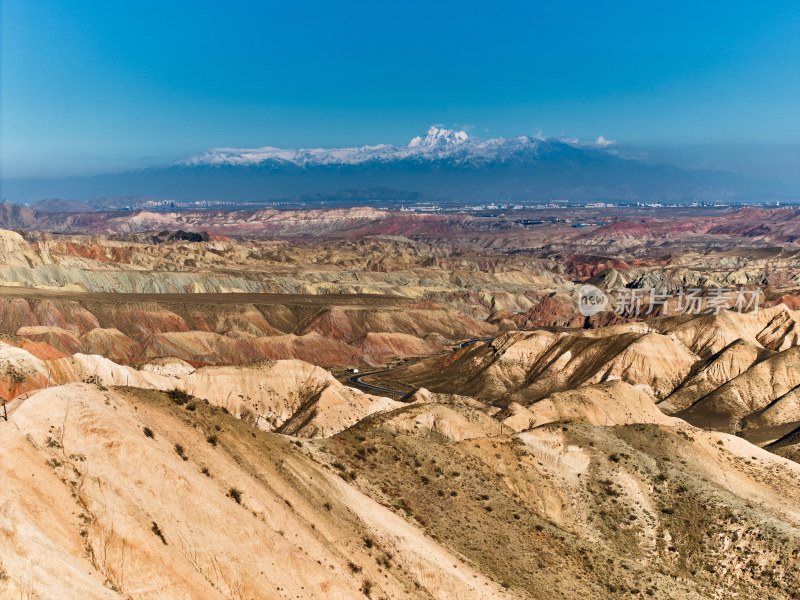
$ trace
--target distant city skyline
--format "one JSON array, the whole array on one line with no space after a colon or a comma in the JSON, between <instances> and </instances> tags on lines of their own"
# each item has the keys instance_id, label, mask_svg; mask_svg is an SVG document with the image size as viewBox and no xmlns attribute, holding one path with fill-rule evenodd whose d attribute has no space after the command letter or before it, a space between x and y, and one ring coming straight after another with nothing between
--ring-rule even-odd
<instances>
[{"instance_id":1,"label":"distant city skyline","mask_svg":"<svg viewBox=\"0 0 800 600\"><path fill-rule=\"evenodd\" d=\"M0 162L3 178L79 175L119 171L163 164L216 147L336 147L386 143L403 145L435 123L481 138L528 136L617 140L620 153L684 165L745 171L758 176L793 180L800 153L800 2L561 3L465 3L432 6L424 2L381 6L363 3L132 2L4 0L1 13Z\"/></svg>"}]
</instances>

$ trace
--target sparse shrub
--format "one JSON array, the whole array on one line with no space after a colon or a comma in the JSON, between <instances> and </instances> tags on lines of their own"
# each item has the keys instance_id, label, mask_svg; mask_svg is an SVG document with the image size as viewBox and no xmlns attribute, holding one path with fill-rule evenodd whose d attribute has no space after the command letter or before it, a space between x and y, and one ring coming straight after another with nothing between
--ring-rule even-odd
<instances>
[{"instance_id":1,"label":"sparse shrub","mask_svg":"<svg viewBox=\"0 0 800 600\"><path fill-rule=\"evenodd\" d=\"M240 420L246 423L250 424L254 424L256 420L256 414L249 407L243 406L239 412L239 416Z\"/></svg>"},{"instance_id":2,"label":"sparse shrub","mask_svg":"<svg viewBox=\"0 0 800 600\"><path fill-rule=\"evenodd\" d=\"M216 446L218 442L218 438L216 434L211 434L207 436L206 441L212 445L212 446Z\"/></svg>"},{"instance_id":3,"label":"sparse shrub","mask_svg":"<svg viewBox=\"0 0 800 600\"><path fill-rule=\"evenodd\" d=\"M25 375L17 371L12 368L12 369L5 374L10 377L11 381L16 384L20 384L26 381Z\"/></svg>"},{"instance_id":4,"label":"sparse shrub","mask_svg":"<svg viewBox=\"0 0 800 600\"><path fill-rule=\"evenodd\" d=\"M210 477L210 472L208 468L207 467L203 467L201 470L201 473L208 477Z\"/></svg>"},{"instance_id":5,"label":"sparse shrub","mask_svg":"<svg viewBox=\"0 0 800 600\"><path fill-rule=\"evenodd\" d=\"M371 549L373 547L374 543L372 539L368 537L367 537L363 539L365 546L369 549Z\"/></svg>"},{"instance_id":6,"label":"sparse shrub","mask_svg":"<svg viewBox=\"0 0 800 600\"><path fill-rule=\"evenodd\" d=\"M229 495L237 504L241 504L242 496L242 492L236 488L232 487L229 491Z\"/></svg>"},{"instance_id":7,"label":"sparse shrub","mask_svg":"<svg viewBox=\"0 0 800 600\"><path fill-rule=\"evenodd\" d=\"M186 404L193 397L183 391L176 388L166 392L167 396L177 405L182 406Z\"/></svg>"},{"instance_id":8,"label":"sparse shrub","mask_svg":"<svg viewBox=\"0 0 800 600\"><path fill-rule=\"evenodd\" d=\"M331 503L326 501L323 505L323 506L326 510L330 512L332 510L332 506Z\"/></svg>"},{"instance_id":9,"label":"sparse shrub","mask_svg":"<svg viewBox=\"0 0 800 600\"><path fill-rule=\"evenodd\" d=\"M383 565L386 569L390 569L392 566L391 559L391 555L385 554L384 556L380 556L376 558L377 565Z\"/></svg>"},{"instance_id":10,"label":"sparse shrub","mask_svg":"<svg viewBox=\"0 0 800 600\"><path fill-rule=\"evenodd\" d=\"M615 489L614 484L611 480L606 479L599 482L603 487L603 491L607 496L616 497L622 495Z\"/></svg>"},{"instance_id":11,"label":"sparse shrub","mask_svg":"<svg viewBox=\"0 0 800 600\"><path fill-rule=\"evenodd\" d=\"M361 590L364 594L366 596L370 598L373 585L371 581L367 579L365 579L362 584Z\"/></svg>"},{"instance_id":12,"label":"sparse shrub","mask_svg":"<svg viewBox=\"0 0 800 600\"><path fill-rule=\"evenodd\" d=\"M150 438L154 438L154 434L153 430L148 427L144 427L143 432L146 437Z\"/></svg>"},{"instance_id":13,"label":"sparse shrub","mask_svg":"<svg viewBox=\"0 0 800 600\"><path fill-rule=\"evenodd\" d=\"M619 463L620 461L620 457L618 454L614 453L613 453L609 455L609 460L615 463Z\"/></svg>"},{"instance_id":14,"label":"sparse shrub","mask_svg":"<svg viewBox=\"0 0 800 600\"><path fill-rule=\"evenodd\" d=\"M157 537L159 537L164 545L167 545L167 543L164 536L157 523L153 521L152 523L151 530Z\"/></svg>"},{"instance_id":15,"label":"sparse shrub","mask_svg":"<svg viewBox=\"0 0 800 600\"><path fill-rule=\"evenodd\" d=\"M348 563L348 567L352 573L356 573L361 572L362 568L351 561L349 562Z\"/></svg>"},{"instance_id":16,"label":"sparse shrub","mask_svg":"<svg viewBox=\"0 0 800 600\"><path fill-rule=\"evenodd\" d=\"M420 477L422 478L421 479L422 483L427 485L430 481L428 477L424 475Z\"/></svg>"},{"instance_id":17,"label":"sparse shrub","mask_svg":"<svg viewBox=\"0 0 800 600\"><path fill-rule=\"evenodd\" d=\"M196 403L192 402L186 404L186 409L189 411L195 411L197 406Z\"/></svg>"},{"instance_id":18,"label":"sparse shrub","mask_svg":"<svg viewBox=\"0 0 800 600\"><path fill-rule=\"evenodd\" d=\"M174 448L176 452L185 462L189 458L185 455L185 451L182 445L178 443L174 444Z\"/></svg>"}]
</instances>

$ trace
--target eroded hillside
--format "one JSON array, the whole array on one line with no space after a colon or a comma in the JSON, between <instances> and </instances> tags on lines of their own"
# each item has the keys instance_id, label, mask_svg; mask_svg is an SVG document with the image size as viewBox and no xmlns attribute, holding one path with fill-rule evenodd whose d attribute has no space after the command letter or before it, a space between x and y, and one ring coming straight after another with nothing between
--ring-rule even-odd
<instances>
[{"instance_id":1,"label":"eroded hillside","mask_svg":"<svg viewBox=\"0 0 800 600\"><path fill-rule=\"evenodd\" d=\"M409 405L391 404L335 436L313 440L260 431L251 420L194 397L139 388L72 383L37 392L13 406L9 422L0 422L3 481L0 597L120 598L330 598L563 598L652 596L662 598L790 597L798 587L800 467L731 435L707 432L660 414L650 400L614 426L597 425L595 419L556 413L551 424L516 429L492 416L493 409L472 399L418 393ZM317 404L319 415L329 414L330 406Z\"/></svg>"},{"instance_id":2,"label":"eroded hillside","mask_svg":"<svg viewBox=\"0 0 800 600\"><path fill-rule=\"evenodd\" d=\"M63 217L63 234L0 232L0 390L8 420L0 419L0 598L258 599L263 598L499 598L794 598L800 586L800 352L800 318L792 214L718 211L709 217L627 219L594 213L592 226L572 228L573 221L473 215L424 215L349 208L341 211L229 213L95 213ZM612 303L596 315L581 314L579 289L588 283L605 292L699 289L698 314L681 313L677 300L625 310ZM760 305L749 311L711 310L715 287L762 293ZM11 217L36 229L51 216L16 211Z\"/></svg>"}]
</instances>

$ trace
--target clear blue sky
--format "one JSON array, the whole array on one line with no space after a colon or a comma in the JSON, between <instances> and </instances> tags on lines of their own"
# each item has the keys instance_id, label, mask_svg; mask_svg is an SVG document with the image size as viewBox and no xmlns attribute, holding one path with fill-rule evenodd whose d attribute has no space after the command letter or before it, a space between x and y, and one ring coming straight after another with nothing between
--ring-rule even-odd
<instances>
[{"instance_id":1,"label":"clear blue sky","mask_svg":"<svg viewBox=\"0 0 800 600\"><path fill-rule=\"evenodd\" d=\"M594 139L601 135L631 146L797 147L800 135L800 1L757 2L605 1L566 2L319 2L161 1L2 0L0 99L0 158L5 176L82 174L159 164L215 146L336 146L386 142L401 144L434 123L470 127L470 135L489 137L536 133Z\"/></svg>"}]
</instances>

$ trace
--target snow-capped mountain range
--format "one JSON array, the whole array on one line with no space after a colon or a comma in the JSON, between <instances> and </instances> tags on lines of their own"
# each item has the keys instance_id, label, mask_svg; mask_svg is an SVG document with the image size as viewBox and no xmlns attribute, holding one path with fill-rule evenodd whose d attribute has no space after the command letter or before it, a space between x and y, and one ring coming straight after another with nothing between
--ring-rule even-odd
<instances>
[{"instance_id":1,"label":"snow-capped mountain range","mask_svg":"<svg viewBox=\"0 0 800 600\"><path fill-rule=\"evenodd\" d=\"M315 148L283 149L272 147L249 149L219 148L167 165L121 173L57 179L3 180L3 195L13 201L32 202L53 196L87 201L92 198L137 196L193 203L211 201L238 206L287 200L307 206L341 204L387 206L411 197L431 199L450 206L491 203L500 198L520 204L547 202L554 200L587 201L655 201L684 202L738 198L761 200L770 189L762 183L727 173L682 169L667 165L650 165L615 154L612 143L602 137L593 142L525 136L475 140L462 131L433 127L403 146L385 144L350 148Z\"/></svg>"},{"instance_id":2,"label":"snow-capped mountain range","mask_svg":"<svg viewBox=\"0 0 800 600\"><path fill-rule=\"evenodd\" d=\"M266 147L250 149L217 148L175 163L185 167L202 166L241 166L256 165L267 162L290 163L302 167L329 165L356 165L371 162L394 162L406 160L427 161L449 159L456 164L484 164L497 161L503 161L519 155L534 155L545 147L561 143L576 146L587 146L575 140L546 140L539 137L520 136L513 138L473 139L464 131L459 131L431 126L424 136L414 137L405 147L386 144L344 148L316 148L284 149L273 147ZM601 137L593 145L597 147L607 147L610 143Z\"/></svg>"}]
</instances>

